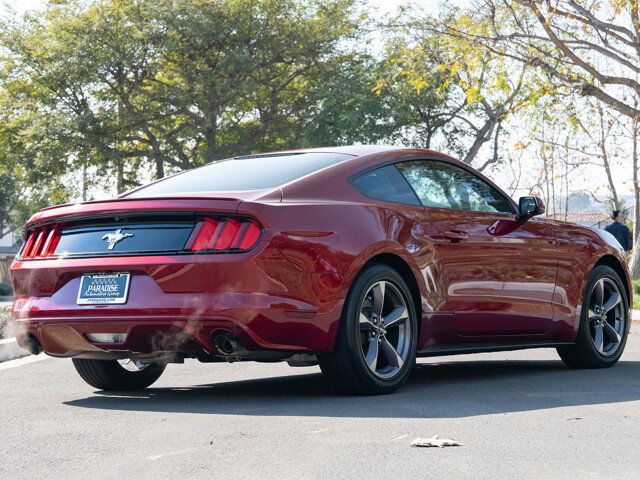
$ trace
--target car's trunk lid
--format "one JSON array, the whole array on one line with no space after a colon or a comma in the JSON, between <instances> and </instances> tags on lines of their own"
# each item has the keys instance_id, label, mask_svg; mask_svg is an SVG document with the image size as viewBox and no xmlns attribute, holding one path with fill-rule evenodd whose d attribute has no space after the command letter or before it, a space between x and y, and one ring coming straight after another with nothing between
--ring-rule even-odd
<instances>
[{"instance_id":1,"label":"car's trunk lid","mask_svg":"<svg viewBox=\"0 0 640 480\"><path fill-rule=\"evenodd\" d=\"M257 192L232 192L237 195L224 196L213 194L202 196L122 198L53 207L37 213L30 219L25 228L26 243L21 253L21 258L43 258L53 256L73 257L78 256L147 254L151 253L166 254L182 252L189 241L199 218L203 216L216 216L235 215L242 201L262 196ZM265 197L271 201L280 201L279 191Z\"/></svg>"},{"instance_id":2,"label":"car's trunk lid","mask_svg":"<svg viewBox=\"0 0 640 480\"><path fill-rule=\"evenodd\" d=\"M28 229L35 225L55 220L57 221L72 217L87 217L114 214L122 215L139 213L164 212L218 211L227 213L236 211L242 201L260 201L281 202L281 192L278 188L271 190L260 190L229 192L211 192L168 197L163 196L135 197L124 197L106 200L93 201L55 206L44 209L33 215L27 223L26 228Z\"/></svg>"}]
</instances>

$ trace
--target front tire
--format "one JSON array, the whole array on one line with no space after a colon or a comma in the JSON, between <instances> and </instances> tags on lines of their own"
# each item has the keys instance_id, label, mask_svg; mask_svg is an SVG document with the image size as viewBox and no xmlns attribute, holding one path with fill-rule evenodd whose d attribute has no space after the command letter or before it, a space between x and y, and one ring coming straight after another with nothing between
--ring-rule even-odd
<instances>
[{"instance_id":1,"label":"front tire","mask_svg":"<svg viewBox=\"0 0 640 480\"><path fill-rule=\"evenodd\" d=\"M607 368L616 364L623 352L626 342L630 326L628 299L623 283L618 274L611 268L607 266L597 266L591 273L586 283L581 312L580 323L575 345L557 348L558 354L565 364L573 368Z\"/></svg>"},{"instance_id":2,"label":"front tire","mask_svg":"<svg viewBox=\"0 0 640 480\"><path fill-rule=\"evenodd\" d=\"M408 376L415 361L417 340L417 313L411 293L406 283L397 271L388 266L380 264L373 264L358 275L353 284L346 299L333 351L319 356L319 362L322 372L343 392L363 395L388 394L398 389Z\"/></svg>"},{"instance_id":3,"label":"front tire","mask_svg":"<svg viewBox=\"0 0 640 480\"><path fill-rule=\"evenodd\" d=\"M115 360L95 360L89 359L73 358L73 364L79 374L85 382L94 387L101 390L112 391L125 391L140 390L146 388L154 383L161 375L167 365L155 363L150 363L146 364L127 359L123 361Z\"/></svg>"}]
</instances>

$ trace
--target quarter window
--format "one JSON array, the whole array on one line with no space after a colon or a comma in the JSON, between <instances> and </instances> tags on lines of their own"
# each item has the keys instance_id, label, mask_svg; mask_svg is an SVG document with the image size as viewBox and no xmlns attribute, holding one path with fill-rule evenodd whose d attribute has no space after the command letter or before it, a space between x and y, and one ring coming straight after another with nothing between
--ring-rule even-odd
<instances>
[{"instance_id":1,"label":"quarter window","mask_svg":"<svg viewBox=\"0 0 640 480\"><path fill-rule=\"evenodd\" d=\"M420 202L403 176L398 171L394 165L388 165L359 175L353 182L354 186L364 195L370 198L397 203L413 205L420 205Z\"/></svg>"},{"instance_id":2,"label":"quarter window","mask_svg":"<svg viewBox=\"0 0 640 480\"><path fill-rule=\"evenodd\" d=\"M397 164L397 168L409 183L424 206L459 210L496 213L513 213L512 207L505 197L485 181L466 170L444 162L434 161L411 161Z\"/></svg>"}]
</instances>

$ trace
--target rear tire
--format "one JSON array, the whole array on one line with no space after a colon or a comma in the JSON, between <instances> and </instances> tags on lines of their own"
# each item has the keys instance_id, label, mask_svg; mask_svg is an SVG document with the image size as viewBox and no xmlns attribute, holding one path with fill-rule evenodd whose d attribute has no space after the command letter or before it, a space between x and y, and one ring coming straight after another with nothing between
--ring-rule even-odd
<instances>
[{"instance_id":1,"label":"rear tire","mask_svg":"<svg viewBox=\"0 0 640 480\"><path fill-rule=\"evenodd\" d=\"M161 375L167 365L157 363L145 364L144 368L134 371L129 370L125 368L116 360L95 360L89 359L73 358L73 364L79 374L85 382L94 387L101 390L112 391L125 391L140 390L146 388L154 383Z\"/></svg>"},{"instance_id":2,"label":"rear tire","mask_svg":"<svg viewBox=\"0 0 640 480\"><path fill-rule=\"evenodd\" d=\"M375 263L361 272L356 278L347 296L337 335L334 351L317 356L322 373L344 393L364 395L389 394L397 390L407 378L415 362L417 339L417 313L411 293L406 283L397 271L386 265Z\"/></svg>"},{"instance_id":3,"label":"rear tire","mask_svg":"<svg viewBox=\"0 0 640 480\"><path fill-rule=\"evenodd\" d=\"M607 266L597 266L591 273L586 283L581 311L580 323L575 345L557 348L559 356L566 365L573 368L607 368L616 364L624 350L630 326L628 297L622 281L617 273L611 268Z\"/></svg>"}]
</instances>

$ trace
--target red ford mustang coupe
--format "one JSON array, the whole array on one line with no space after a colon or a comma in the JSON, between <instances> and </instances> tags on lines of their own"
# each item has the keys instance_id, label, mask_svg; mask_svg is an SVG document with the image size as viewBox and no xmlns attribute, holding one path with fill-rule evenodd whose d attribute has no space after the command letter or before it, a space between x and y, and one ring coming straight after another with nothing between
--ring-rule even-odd
<instances>
[{"instance_id":1,"label":"red ford mustang coupe","mask_svg":"<svg viewBox=\"0 0 640 480\"><path fill-rule=\"evenodd\" d=\"M483 175L448 156L428 150L357 146L241 156L217 162L152 183L110 200L52 207L35 214L25 227L25 245L11 269L15 298L12 313L18 343L31 352L71 358L81 378L97 389L121 390L147 388L161 375L167 363L193 358L203 361L286 361L295 366L316 364L343 391L364 394L391 393L406 380L417 357L552 346L568 366L582 368L612 367L622 355L629 329L630 278L619 244L606 232L536 217L545 211L541 199L523 196L517 204Z\"/></svg>"}]
</instances>

